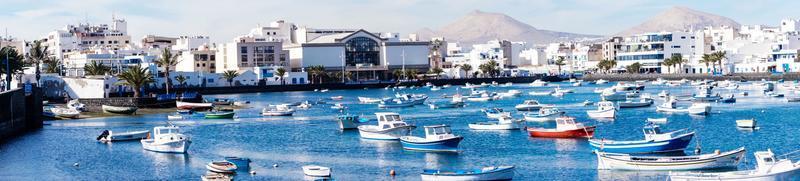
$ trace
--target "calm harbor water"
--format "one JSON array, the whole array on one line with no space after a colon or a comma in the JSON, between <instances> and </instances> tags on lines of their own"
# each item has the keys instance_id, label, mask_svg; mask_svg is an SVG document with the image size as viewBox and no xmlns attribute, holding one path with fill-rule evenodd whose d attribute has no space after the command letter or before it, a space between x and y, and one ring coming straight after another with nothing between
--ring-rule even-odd
<instances>
[{"instance_id":1,"label":"calm harbor water","mask_svg":"<svg viewBox=\"0 0 800 181\"><path fill-rule=\"evenodd\" d=\"M379 110L375 104L358 104L357 96L380 97L393 96L394 91L381 89L357 90L334 90L327 92L294 92L223 95L208 95L207 98L229 98L252 101L250 108L235 110L239 118L231 120L190 119L170 122L179 126L193 141L188 154L169 154L144 151L138 141L102 144L93 140L101 131L107 129L115 131L142 130L166 124L166 114L157 114L46 122L44 128L0 145L0 180L195 180L206 171L204 165L212 160L219 160L228 155L252 158L251 168L257 175L241 174L234 177L238 180L298 180L303 178L301 166L311 164L332 167L335 180L419 180L419 174L423 168L472 168L493 165L513 165L517 167L517 180L665 180L667 172L596 171L596 159L587 141L582 139L546 139L529 137L525 131L475 131L468 128L467 123L489 120L480 112L480 108L497 107L512 111L516 119L523 116L512 107L526 99L535 99L546 104L555 104L582 123L598 125L595 137L620 140L642 139L641 129L646 118L668 117L669 123L661 126L663 130L692 129L698 133L690 148L694 148L699 141L704 153L718 149L724 151L744 146L748 150L746 163L740 165L740 170L754 167L752 151L770 149L779 154L800 149L798 116L800 107L781 98L767 98L746 83L737 92L737 104L712 103L712 114L705 116L656 113L655 106L662 102L659 98L651 108L621 109L616 120L594 120L587 117L585 111L596 107L578 105L585 100L599 101L599 94L591 92L596 88L609 87L614 84L573 87L566 83L557 83L545 88L533 88L524 83L508 87L490 87L485 90L502 92L515 88L524 92L521 97L488 102L470 102L465 108L432 110L426 106ZM374 118L374 112L390 111L400 113L408 122L418 125L448 124L452 126L454 133L465 137L458 153L428 153L403 150L399 142L374 141L360 139L357 131L340 131L334 119L338 112L330 109L330 105L316 105L308 110L300 110L292 117L263 117L259 115L260 109L270 104L319 99L340 95L346 99L328 103L344 103L352 113ZM648 84L644 92L655 95L662 90L668 90L674 95L689 95L696 89L690 86L676 87L654 86ZM560 98L549 96L529 96L526 92L552 89L554 85L577 90ZM434 100L457 91L454 87L433 92L426 88L399 90L408 93L426 93ZM734 120L756 118L761 129L753 131L737 130ZM535 123L529 122L527 126L554 127L554 123ZM387 175L392 168L398 173L394 178ZM422 128L412 132L416 135L424 134ZM751 94L745 97L738 95L743 90ZM724 95L729 90L719 90Z\"/></svg>"}]
</instances>

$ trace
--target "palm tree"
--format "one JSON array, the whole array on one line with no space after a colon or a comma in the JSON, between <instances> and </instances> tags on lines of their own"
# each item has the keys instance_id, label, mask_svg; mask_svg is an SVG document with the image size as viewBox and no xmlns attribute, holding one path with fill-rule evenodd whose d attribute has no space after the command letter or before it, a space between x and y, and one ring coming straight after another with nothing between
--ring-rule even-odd
<instances>
[{"instance_id":1,"label":"palm tree","mask_svg":"<svg viewBox=\"0 0 800 181\"><path fill-rule=\"evenodd\" d=\"M605 70L608 65L608 59L602 59L604 60L600 60L596 65L597 70L602 71L604 74L605 72Z\"/></svg>"},{"instance_id":2,"label":"palm tree","mask_svg":"<svg viewBox=\"0 0 800 181\"><path fill-rule=\"evenodd\" d=\"M284 81L284 77L286 73L286 70L285 69L281 67L281 68L276 69L276 70L275 74L280 78L282 86L284 83L285 85Z\"/></svg>"},{"instance_id":3,"label":"palm tree","mask_svg":"<svg viewBox=\"0 0 800 181\"><path fill-rule=\"evenodd\" d=\"M716 62L715 57L711 54L705 54L703 55L702 56L702 60L701 58L700 62L705 64L707 68L708 70L708 68L712 63ZM710 73L711 73L711 71L707 71Z\"/></svg>"},{"instance_id":4,"label":"palm tree","mask_svg":"<svg viewBox=\"0 0 800 181\"><path fill-rule=\"evenodd\" d=\"M638 62L634 63L626 67L626 71L629 73L633 74L636 73L638 74L640 69L641 69L642 65Z\"/></svg>"},{"instance_id":5,"label":"palm tree","mask_svg":"<svg viewBox=\"0 0 800 181\"><path fill-rule=\"evenodd\" d=\"M134 97L136 98L140 97L140 89L147 84L154 82L153 75L149 73L147 69L137 65L136 66L128 68L126 71L122 72L118 75L117 74L118 79L123 82L118 82L119 85L125 85L131 87L134 93Z\"/></svg>"},{"instance_id":6,"label":"palm tree","mask_svg":"<svg viewBox=\"0 0 800 181\"><path fill-rule=\"evenodd\" d=\"M398 78L398 80L403 78L405 74L405 72L403 70L399 69L395 69L392 74L394 75L397 80Z\"/></svg>"},{"instance_id":7,"label":"palm tree","mask_svg":"<svg viewBox=\"0 0 800 181\"><path fill-rule=\"evenodd\" d=\"M175 77L175 80L178 81L179 85L183 86L181 87L185 86L185 83L188 78L189 77L186 77L182 75L179 75Z\"/></svg>"},{"instance_id":8,"label":"palm tree","mask_svg":"<svg viewBox=\"0 0 800 181\"><path fill-rule=\"evenodd\" d=\"M566 64L565 60L566 61L564 56L559 56L555 62L555 65L559 66L558 67L558 73L560 76L561 72L561 68L563 65L567 65Z\"/></svg>"},{"instance_id":9,"label":"palm tree","mask_svg":"<svg viewBox=\"0 0 800 181\"><path fill-rule=\"evenodd\" d=\"M111 68L102 64L103 63L98 63L98 61L92 61L91 63L86 65L84 68L85 74L90 75L103 75L109 72L110 72Z\"/></svg>"},{"instance_id":10,"label":"palm tree","mask_svg":"<svg viewBox=\"0 0 800 181\"><path fill-rule=\"evenodd\" d=\"M34 64L35 66L36 81L39 82L41 69L40 71L40 64L44 61L49 57L48 48L47 46L43 46L41 41L37 40L35 40L33 45L30 49L28 54L26 58L29 63L30 64Z\"/></svg>"},{"instance_id":11,"label":"palm tree","mask_svg":"<svg viewBox=\"0 0 800 181\"><path fill-rule=\"evenodd\" d=\"M318 77L319 83L322 83L322 75L323 77L325 73L325 69L324 66L320 65L312 65L314 66L310 66L308 71L312 76L312 84Z\"/></svg>"},{"instance_id":12,"label":"palm tree","mask_svg":"<svg viewBox=\"0 0 800 181\"><path fill-rule=\"evenodd\" d=\"M176 65L180 62L178 59L179 55L173 55L170 49L165 47L162 51L161 55L158 60L154 62L159 66L164 67L165 72L164 74L166 82L166 92L169 93L169 90L171 86L171 81L169 77L171 67Z\"/></svg>"},{"instance_id":13,"label":"palm tree","mask_svg":"<svg viewBox=\"0 0 800 181\"><path fill-rule=\"evenodd\" d=\"M713 57L715 61L715 62L719 64L720 70L718 71L722 72L723 70L723 66L722 61L727 58L726 56L726 52L724 51L716 51L711 54Z\"/></svg>"},{"instance_id":14,"label":"palm tree","mask_svg":"<svg viewBox=\"0 0 800 181\"><path fill-rule=\"evenodd\" d=\"M435 67L431 69L431 73L435 74L437 77L443 73L443 70L441 68Z\"/></svg>"},{"instance_id":15,"label":"palm tree","mask_svg":"<svg viewBox=\"0 0 800 181\"><path fill-rule=\"evenodd\" d=\"M418 71L414 69L409 70L405 71L405 76L406 74L407 79L412 80L416 79L416 75L418 74Z\"/></svg>"},{"instance_id":16,"label":"palm tree","mask_svg":"<svg viewBox=\"0 0 800 181\"><path fill-rule=\"evenodd\" d=\"M7 67L9 68L11 73L16 73L22 71L24 66L25 66L24 57L20 54L17 51L17 50L11 47L4 47L0 48L0 74L6 74L6 57L8 57L8 62L11 64Z\"/></svg>"},{"instance_id":17,"label":"palm tree","mask_svg":"<svg viewBox=\"0 0 800 181\"><path fill-rule=\"evenodd\" d=\"M237 71L233 70L230 70L223 72L222 77L227 80L228 83L229 81L229 86L232 87L233 80L240 75L239 74Z\"/></svg>"},{"instance_id":18,"label":"palm tree","mask_svg":"<svg viewBox=\"0 0 800 181\"><path fill-rule=\"evenodd\" d=\"M662 65L667 67L667 71L664 73L670 73L671 71L672 66L675 64L674 60L671 56L670 58L667 58L663 60Z\"/></svg>"},{"instance_id":19,"label":"palm tree","mask_svg":"<svg viewBox=\"0 0 800 181\"><path fill-rule=\"evenodd\" d=\"M59 69L60 71L61 62L59 59L52 57L47 57L43 62L46 67L44 68L44 72L47 73L60 73Z\"/></svg>"},{"instance_id":20,"label":"palm tree","mask_svg":"<svg viewBox=\"0 0 800 181\"><path fill-rule=\"evenodd\" d=\"M467 76L468 79L469 77L469 73L472 69L472 66L468 64L464 64L460 66L460 70L464 71L466 76Z\"/></svg>"}]
</instances>

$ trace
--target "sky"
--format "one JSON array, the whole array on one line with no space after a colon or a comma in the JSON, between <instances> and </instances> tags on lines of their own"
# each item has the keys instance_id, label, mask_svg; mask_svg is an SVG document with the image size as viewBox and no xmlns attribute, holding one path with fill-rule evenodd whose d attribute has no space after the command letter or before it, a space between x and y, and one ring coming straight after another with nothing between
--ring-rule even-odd
<instances>
[{"instance_id":1,"label":"sky","mask_svg":"<svg viewBox=\"0 0 800 181\"><path fill-rule=\"evenodd\" d=\"M198 35L210 36L213 42L226 42L237 36L248 33L251 28L277 20L284 20L303 26L322 28L358 28L376 32L397 32L403 34L411 33L422 28L436 29L456 20L473 10L502 13L540 29L544 29L585 34L608 35L616 33L645 21L659 12L674 6L684 6L697 10L728 17L742 24L760 24L775 25L783 18L800 18L795 8L800 6L800 1L758 0L563 0L129 0L4 0L0 5L0 33L6 28L10 36L26 40L41 38L48 32L76 23L109 24L113 15L128 20L128 31L135 42L147 34L163 36Z\"/></svg>"}]
</instances>

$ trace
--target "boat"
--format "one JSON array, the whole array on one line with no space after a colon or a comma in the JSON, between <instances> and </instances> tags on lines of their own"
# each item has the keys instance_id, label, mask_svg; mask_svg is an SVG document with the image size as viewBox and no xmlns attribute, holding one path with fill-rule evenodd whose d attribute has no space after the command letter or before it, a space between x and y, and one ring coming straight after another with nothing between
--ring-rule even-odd
<instances>
[{"instance_id":1,"label":"boat","mask_svg":"<svg viewBox=\"0 0 800 181\"><path fill-rule=\"evenodd\" d=\"M562 92L553 92L555 93L551 94L552 96L557 97L562 97L566 94Z\"/></svg>"},{"instance_id":2,"label":"boat","mask_svg":"<svg viewBox=\"0 0 800 181\"><path fill-rule=\"evenodd\" d=\"M428 96L423 94L395 94L396 98L401 100L405 102L410 102L415 105L423 104L428 98Z\"/></svg>"},{"instance_id":3,"label":"boat","mask_svg":"<svg viewBox=\"0 0 800 181\"><path fill-rule=\"evenodd\" d=\"M437 86L434 86L430 87L430 90L433 91L438 91L442 89L441 87Z\"/></svg>"},{"instance_id":4,"label":"boat","mask_svg":"<svg viewBox=\"0 0 800 181\"><path fill-rule=\"evenodd\" d=\"M602 101L597 103L597 107L598 106L596 110L588 110L587 113L589 117L594 118L615 118L616 116L617 108L614 104L613 102L607 101Z\"/></svg>"},{"instance_id":5,"label":"boat","mask_svg":"<svg viewBox=\"0 0 800 181\"><path fill-rule=\"evenodd\" d=\"M424 169L421 175L421 181L478 181L501 180L512 180L515 174L515 166L491 166L489 167L484 167L479 169L463 170L446 170Z\"/></svg>"},{"instance_id":6,"label":"boat","mask_svg":"<svg viewBox=\"0 0 800 181\"><path fill-rule=\"evenodd\" d=\"M536 111L542 108L542 107L551 106L553 105L547 105L541 104L536 100L526 100L521 104L519 104L515 105L515 109L519 111Z\"/></svg>"},{"instance_id":7,"label":"boat","mask_svg":"<svg viewBox=\"0 0 800 181\"><path fill-rule=\"evenodd\" d=\"M230 119L234 118L235 113L232 111L213 111L205 113L204 118L207 119Z\"/></svg>"},{"instance_id":8,"label":"boat","mask_svg":"<svg viewBox=\"0 0 800 181\"><path fill-rule=\"evenodd\" d=\"M245 106L250 104L250 101L234 101L233 104L235 106Z\"/></svg>"},{"instance_id":9,"label":"boat","mask_svg":"<svg viewBox=\"0 0 800 181\"><path fill-rule=\"evenodd\" d=\"M659 124L665 124L669 121L668 120L667 118L647 118L646 122L650 123Z\"/></svg>"},{"instance_id":10,"label":"boat","mask_svg":"<svg viewBox=\"0 0 800 181\"><path fill-rule=\"evenodd\" d=\"M559 87L556 87L554 90L555 93L574 93L574 90L572 89L563 89Z\"/></svg>"},{"instance_id":11,"label":"boat","mask_svg":"<svg viewBox=\"0 0 800 181\"><path fill-rule=\"evenodd\" d=\"M686 156L641 156L625 154L599 152L595 152L598 160L597 165L597 170L625 170L668 171L693 170L718 169L735 169L743 158L744 153L746 152L744 146L740 148L725 152L720 152L716 149L714 153Z\"/></svg>"},{"instance_id":12,"label":"boat","mask_svg":"<svg viewBox=\"0 0 800 181\"><path fill-rule=\"evenodd\" d=\"M299 106L298 104L297 108L302 109L310 109L312 106L312 104L307 101L302 102Z\"/></svg>"},{"instance_id":13,"label":"boat","mask_svg":"<svg viewBox=\"0 0 800 181\"><path fill-rule=\"evenodd\" d=\"M378 108L394 108L411 107L415 105L416 105L416 103L412 101L408 101L399 99L396 98L391 100L383 101L378 104Z\"/></svg>"},{"instance_id":14,"label":"boat","mask_svg":"<svg viewBox=\"0 0 800 181\"><path fill-rule=\"evenodd\" d=\"M231 105L233 104L233 100L227 99L222 99L216 98L212 101L209 101L214 105Z\"/></svg>"},{"instance_id":15,"label":"boat","mask_svg":"<svg viewBox=\"0 0 800 181\"><path fill-rule=\"evenodd\" d=\"M616 91L628 91L641 90L645 89L643 85L632 84L624 82L618 82L618 83L610 88L614 89Z\"/></svg>"},{"instance_id":16,"label":"boat","mask_svg":"<svg viewBox=\"0 0 800 181\"><path fill-rule=\"evenodd\" d=\"M667 82L663 79L661 78L659 78L654 81L649 82L652 84L650 85L662 85L666 83Z\"/></svg>"},{"instance_id":17,"label":"boat","mask_svg":"<svg viewBox=\"0 0 800 181\"><path fill-rule=\"evenodd\" d=\"M579 87L582 86L582 82L575 82L571 84L571 85L575 87Z\"/></svg>"},{"instance_id":18,"label":"boat","mask_svg":"<svg viewBox=\"0 0 800 181\"><path fill-rule=\"evenodd\" d=\"M251 162L252 161L248 158L234 157L224 157L224 160L233 164L237 167L237 170L249 170L249 165Z\"/></svg>"},{"instance_id":19,"label":"boat","mask_svg":"<svg viewBox=\"0 0 800 181\"><path fill-rule=\"evenodd\" d=\"M369 120L365 118L361 118L357 115L345 114L341 115L338 115L336 119L339 125L339 128L343 130L352 129L357 129L358 126L363 124L369 122Z\"/></svg>"},{"instance_id":20,"label":"boat","mask_svg":"<svg viewBox=\"0 0 800 181\"><path fill-rule=\"evenodd\" d=\"M327 92L330 90L328 89L324 89L320 90L320 92Z\"/></svg>"},{"instance_id":21,"label":"boat","mask_svg":"<svg viewBox=\"0 0 800 181\"><path fill-rule=\"evenodd\" d=\"M663 90L658 94L656 95L659 97L665 98L670 96L670 93L665 90Z\"/></svg>"},{"instance_id":22,"label":"boat","mask_svg":"<svg viewBox=\"0 0 800 181\"><path fill-rule=\"evenodd\" d=\"M701 85L698 89L698 90L697 94L693 96L693 100L702 102L715 101L719 100L722 98L717 94L712 94L712 89L714 88L708 85Z\"/></svg>"},{"instance_id":23,"label":"boat","mask_svg":"<svg viewBox=\"0 0 800 181\"><path fill-rule=\"evenodd\" d=\"M770 97L780 98L784 97L784 94L773 92L775 91L767 91L769 92L765 92L764 95Z\"/></svg>"},{"instance_id":24,"label":"boat","mask_svg":"<svg viewBox=\"0 0 800 181\"><path fill-rule=\"evenodd\" d=\"M658 112L677 113L686 113L698 115L701 115L710 113L711 109L711 105L708 103L694 103L690 106L687 108L680 108L676 106L677 102L675 100L674 96L672 96L667 98L665 102L658 106L657 105L656 111Z\"/></svg>"},{"instance_id":25,"label":"boat","mask_svg":"<svg viewBox=\"0 0 800 181\"><path fill-rule=\"evenodd\" d=\"M272 105L267 108L263 108L261 112L262 115L267 116L292 116L295 111L295 110L290 108L286 105L280 104L282 105Z\"/></svg>"},{"instance_id":26,"label":"boat","mask_svg":"<svg viewBox=\"0 0 800 181\"><path fill-rule=\"evenodd\" d=\"M109 113L120 114L134 114L138 109L138 107L132 106L117 106L101 105L101 110L102 108L103 112Z\"/></svg>"},{"instance_id":27,"label":"boat","mask_svg":"<svg viewBox=\"0 0 800 181\"><path fill-rule=\"evenodd\" d=\"M302 166L302 168L304 175L312 177L331 177L332 168L315 165L305 165L307 166Z\"/></svg>"},{"instance_id":28,"label":"boat","mask_svg":"<svg viewBox=\"0 0 800 181\"><path fill-rule=\"evenodd\" d=\"M69 108L53 107L54 108L50 108L50 112L52 112L56 117L63 118L77 119L80 115L80 111L73 109Z\"/></svg>"},{"instance_id":29,"label":"boat","mask_svg":"<svg viewBox=\"0 0 800 181\"><path fill-rule=\"evenodd\" d=\"M538 79L533 82L529 84L530 86L537 87L543 87L548 85L548 83L544 81L540 80L542 79Z\"/></svg>"},{"instance_id":30,"label":"boat","mask_svg":"<svg viewBox=\"0 0 800 181\"><path fill-rule=\"evenodd\" d=\"M528 93L529 95L538 96L551 95L555 92L551 91L532 91Z\"/></svg>"},{"instance_id":31,"label":"boat","mask_svg":"<svg viewBox=\"0 0 800 181\"><path fill-rule=\"evenodd\" d=\"M519 124L520 120L515 120L509 117L502 117L497 119L498 121L477 122L468 124L469 129L480 130L510 130L519 129Z\"/></svg>"},{"instance_id":32,"label":"boat","mask_svg":"<svg viewBox=\"0 0 800 181\"><path fill-rule=\"evenodd\" d=\"M98 141L104 142L119 141L140 140L148 137L150 131L146 130L136 131L125 132L119 133L114 133L113 131L109 130L104 130L97 138Z\"/></svg>"},{"instance_id":33,"label":"boat","mask_svg":"<svg viewBox=\"0 0 800 181\"><path fill-rule=\"evenodd\" d=\"M76 99L75 99L67 102L66 106L67 108L76 110L81 112L86 111L85 104L81 103Z\"/></svg>"},{"instance_id":34,"label":"boat","mask_svg":"<svg viewBox=\"0 0 800 181\"><path fill-rule=\"evenodd\" d=\"M738 128L749 129L755 129L756 127L756 120L751 118L751 119L736 120L736 125Z\"/></svg>"},{"instance_id":35,"label":"boat","mask_svg":"<svg viewBox=\"0 0 800 181\"><path fill-rule=\"evenodd\" d=\"M187 116L179 114L169 114L171 115L167 115L167 119L170 120L179 120L183 119L188 118Z\"/></svg>"},{"instance_id":36,"label":"boat","mask_svg":"<svg viewBox=\"0 0 800 181\"><path fill-rule=\"evenodd\" d=\"M516 97L520 95L521 93L521 91L514 89L510 90L506 91L508 92L504 92L498 93L498 96L502 98L509 97Z\"/></svg>"},{"instance_id":37,"label":"boat","mask_svg":"<svg viewBox=\"0 0 800 181\"><path fill-rule=\"evenodd\" d=\"M339 103L337 103L335 104L329 108L336 110L342 110L346 108L343 104Z\"/></svg>"},{"instance_id":38,"label":"boat","mask_svg":"<svg viewBox=\"0 0 800 181\"><path fill-rule=\"evenodd\" d=\"M207 172L206 174L202 175L201 176L201 180L204 181L232 181L233 179L231 175L230 174L226 174L213 172Z\"/></svg>"},{"instance_id":39,"label":"boat","mask_svg":"<svg viewBox=\"0 0 800 181\"><path fill-rule=\"evenodd\" d=\"M537 112L539 113L525 113L523 114L524 118L524 120L529 121L541 122L546 121L554 121L556 118L564 116L565 112L558 109L554 107L543 107Z\"/></svg>"},{"instance_id":40,"label":"boat","mask_svg":"<svg viewBox=\"0 0 800 181\"><path fill-rule=\"evenodd\" d=\"M603 79L598 79L600 80L597 80L596 79L595 84L599 85L608 83L608 81Z\"/></svg>"},{"instance_id":41,"label":"boat","mask_svg":"<svg viewBox=\"0 0 800 181\"><path fill-rule=\"evenodd\" d=\"M343 96L334 96L329 98L332 100L343 100Z\"/></svg>"},{"instance_id":42,"label":"boat","mask_svg":"<svg viewBox=\"0 0 800 181\"><path fill-rule=\"evenodd\" d=\"M431 109L454 108L464 107L465 103L462 101L444 101L442 102L433 102L428 104Z\"/></svg>"},{"instance_id":43,"label":"boat","mask_svg":"<svg viewBox=\"0 0 800 181\"><path fill-rule=\"evenodd\" d=\"M626 100L629 96L628 97L628 92L622 91L615 91L617 90L611 88L607 88L606 90L605 88L601 94L601 96L602 100L609 101L622 101Z\"/></svg>"},{"instance_id":44,"label":"boat","mask_svg":"<svg viewBox=\"0 0 800 181\"><path fill-rule=\"evenodd\" d=\"M512 113L503 111L503 109L499 108L485 108L480 110L489 118L493 119L497 119L503 117L511 117L511 114Z\"/></svg>"},{"instance_id":45,"label":"boat","mask_svg":"<svg viewBox=\"0 0 800 181\"><path fill-rule=\"evenodd\" d=\"M213 107L213 103L197 103L180 101L176 101L176 107L179 109L209 109Z\"/></svg>"},{"instance_id":46,"label":"boat","mask_svg":"<svg viewBox=\"0 0 800 181\"><path fill-rule=\"evenodd\" d=\"M731 95L726 96L721 99L720 98L720 102L725 103L735 103L736 101L736 99L733 94L729 94Z\"/></svg>"},{"instance_id":47,"label":"boat","mask_svg":"<svg viewBox=\"0 0 800 181\"><path fill-rule=\"evenodd\" d=\"M559 138L588 138L592 137L595 130L596 126L585 126L581 123L576 123L574 117L560 117L556 119L556 129L540 128L533 127L526 129L531 137Z\"/></svg>"},{"instance_id":48,"label":"boat","mask_svg":"<svg viewBox=\"0 0 800 181\"><path fill-rule=\"evenodd\" d=\"M226 161L211 161L210 163L206 164L206 168L210 171L218 173L233 173L238 169L236 165L230 162Z\"/></svg>"},{"instance_id":49,"label":"boat","mask_svg":"<svg viewBox=\"0 0 800 181\"><path fill-rule=\"evenodd\" d=\"M174 126L158 126L153 129L153 136L147 139L143 139L140 141L144 150L152 151L156 152L173 153L186 153L191 143L190 139L188 136L181 134L179 128Z\"/></svg>"},{"instance_id":50,"label":"boat","mask_svg":"<svg viewBox=\"0 0 800 181\"><path fill-rule=\"evenodd\" d=\"M466 101L475 102L482 102L491 101L499 98L499 96L496 96L492 94L486 93L488 92L484 92L478 95L470 96L466 97Z\"/></svg>"},{"instance_id":51,"label":"boat","mask_svg":"<svg viewBox=\"0 0 800 181\"><path fill-rule=\"evenodd\" d=\"M499 86L502 87L509 87L513 86L513 83L511 82L507 82Z\"/></svg>"},{"instance_id":52,"label":"boat","mask_svg":"<svg viewBox=\"0 0 800 181\"><path fill-rule=\"evenodd\" d=\"M787 155L783 155L785 158L778 159L771 150L759 151L754 153L756 161L756 169L748 170L721 172L709 172L705 173L699 172L669 172L669 179L673 181L770 181L797 180L800 176L800 162L794 162L789 159ZM796 151L789 154L796 154Z\"/></svg>"},{"instance_id":53,"label":"boat","mask_svg":"<svg viewBox=\"0 0 800 181\"><path fill-rule=\"evenodd\" d=\"M410 131L416 128L416 126L405 123L398 113L388 112L377 112L375 114L378 119L378 125L361 125L357 127L361 138L369 139L386 140L398 140L402 136L408 135Z\"/></svg>"},{"instance_id":54,"label":"boat","mask_svg":"<svg viewBox=\"0 0 800 181\"><path fill-rule=\"evenodd\" d=\"M619 109L620 108L631 108L648 107L652 105L653 104L653 100L652 99L644 98L643 99L639 99L638 101L627 100L622 102L618 102Z\"/></svg>"},{"instance_id":55,"label":"boat","mask_svg":"<svg viewBox=\"0 0 800 181\"><path fill-rule=\"evenodd\" d=\"M430 126L424 126L425 133L425 137L409 136L404 136L400 137L401 144L404 149L422 151L448 151L453 152L458 150L458 145L464 138L453 134L452 131L448 125L432 125Z\"/></svg>"},{"instance_id":56,"label":"boat","mask_svg":"<svg viewBox=\"0 0 800 181\"><path fill-rule=\"evenodd\" d=\"M710 113L711 109L711 105L708 103L694 103L689 107L688 108L688 112L689 114L698 115L705 115Z\"/></svg>"},{"instance_id":57,"label":"boat","mask_svg":"<svg viewBox=\"0 0 800 181\"><path fill-rule=\"evenodd\" d=\"M630 154L637 153L649 153L672 152L683 151L691 141L695 133L696 132L690 132L685 129L664 133L662 133L659 126L650 124L643 127L644 138L643 140L629 141L618 141L602 139L590 139L589 141L594 150L605 152L618 153L626 153Z\"/></svg>"},{"instance_id":58,"label":"boat","mask_svg":"<svg viewBox=\"0 0 800 181\"><path fill-rule=\"evenodd\" d=\"M450 84L446 84L441 87L443 88L448 88L452 86Z\"/></svg>"}]
</instances>

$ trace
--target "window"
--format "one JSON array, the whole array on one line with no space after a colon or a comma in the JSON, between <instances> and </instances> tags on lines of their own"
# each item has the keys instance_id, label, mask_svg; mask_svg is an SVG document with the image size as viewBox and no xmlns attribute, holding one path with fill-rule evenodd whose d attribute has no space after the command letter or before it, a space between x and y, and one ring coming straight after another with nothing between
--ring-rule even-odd
<instances>
[{"instance_id":1,"label":"window","mask_svg":"<svg viewBox=\"0 0 800 181\"><path fill-rule=\"evenodd\" d=\"M686 39L686 37L685 36L681 36L681 39Z\"/></svg>"},{"instance_id":2,"label":"window","mask_svg":"<svg viewBox=\"0 0 800 181\"><path fill-rule=\"evenodd\" d=\"M247 51L247 47L240 47L240 53L244 53L242 54L247 53L248 49Z\"/></svg>"},{"instance_id":3,"label":"window","mask_svg":"<svg viewBox=\"0 0 800 181\"><path fill-rule=\"evenodd\" d=\"M672 48L681 48L681 46L677 45L673 45Z\"/></svg>"},{"instance_id":4,"label":"window","mask_svg":"<svg viewBox=\"0 0 800 181\"><path fill-rule=\"evenodd\" d=\"M379 50L380 48L378 42L366 37L356 37L349 40L345 44L345 54L346 64L350 66L354 66L357 64L366 64L379 65L380 60L379 55L380 54Z\"/></svg>"}]
</instances>

